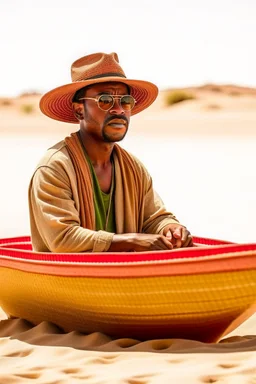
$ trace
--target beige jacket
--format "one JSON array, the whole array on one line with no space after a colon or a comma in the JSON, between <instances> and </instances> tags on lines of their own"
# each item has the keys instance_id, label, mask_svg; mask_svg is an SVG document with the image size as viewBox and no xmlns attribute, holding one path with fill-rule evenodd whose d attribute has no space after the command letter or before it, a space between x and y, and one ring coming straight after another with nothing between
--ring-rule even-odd
<instances>
[{"instance_id":1,"label":"beige jacket","mask_svg":"<svg viewBox=\"0 0 256 384\"><path fill-rule=\"evenodd\" d=\"M39 252L71 253L76 252L101 252L108 251L114 234L103 231L96 231L81 227L79 215L80 210L76 174L64 141L49 149L38 165L32 177L29 187L29 202L31 233L33 249ZM153 189L151 177L140 161L131 155L135 162L138 174L143 182L143 195L134 217L129 214L129 205L124 205L124 199L131 196L131 201L136 195L137 191L132 189L122 180L118 158L114 154L115 170L115 201L116 229L117 233L140 232L158 234L162 233L165 226L171 223L179 223L171 212L167 212L160 198Z\"/></svg>"}]
</instances>

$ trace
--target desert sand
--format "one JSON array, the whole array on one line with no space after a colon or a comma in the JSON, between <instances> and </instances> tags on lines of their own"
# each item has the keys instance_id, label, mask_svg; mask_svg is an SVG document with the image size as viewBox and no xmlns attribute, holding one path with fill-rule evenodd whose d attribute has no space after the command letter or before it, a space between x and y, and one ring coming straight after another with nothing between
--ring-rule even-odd
<instances>
[{"instance_id":1,"label":"desert sand","mask_svg":"<svg viewBox=\"0 0 256 384\"><path fill-rule=\"evenodd\" d=\"M143 342L126 338L115 340L101 333L84 335L74 331L66 334L52 323L44 322L35 326L22 319L8 319L2 310L0 316L0 384L19 383L39 383L43 384L86 383L98 384L109 383L143 384L158 383L242 383L251 384L256 383L256 314L217 344L208 344L195 341L175 339L163 340L150 340ZM166 91L161 92L158 99L145 113L134 116L132 129L156 135L155 128L157 124L157 135L223 135L256 136L256 90L248 88L232 86L218 86L209 84L205 86L186 88L186 92L194 93L195 99L186 101L167 108L165 104ZM35 126L39 135L48 135L58 128L63 136L75 130L76 126L56 122L48 119L39 112L38 105L39 95L24 95L13 99L0 98L0 135L15 135L20 132L26 135L35 134Z\"/></svg>"},{"instance_id":2,"label":"desert sand","mask_svg":"<svg viewBox=\"0 0 256 384\"><path fill-rule=\"evenodd\" d=\"M177 383L255 383L256 377L256 336L250 335L250 331L255 332L255 326L256 318L252 318L245 323L231 335L218 344L207 344L195 341L177 339L140 341L126 338L114 340L106 335L99 333L84 335L77 332L64 333L53 324L46 322L34 326L21 319L8 319L2 311L0 326L0 384L33 382L42 384L85 383L124 383L129 384L168 383L172 382Z\"/></svg>"}]
</instances>

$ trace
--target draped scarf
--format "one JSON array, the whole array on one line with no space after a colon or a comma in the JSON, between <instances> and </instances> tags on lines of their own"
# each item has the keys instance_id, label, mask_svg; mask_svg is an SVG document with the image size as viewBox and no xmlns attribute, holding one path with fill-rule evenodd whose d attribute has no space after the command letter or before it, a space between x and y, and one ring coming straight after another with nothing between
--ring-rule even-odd
<instances>
[{"instance_id":1,"label":"draped scarf","mask_svg":"<svg viewBox=\"0 0 256 384\"><path fill-rule=\"evenodd\" d=\"M142 232L144 217L144 196L146 189L145 179L142 174L142 169L130 154L115 143L113 150L113 156L115 167L115 207L116 233L137 233ZM80 208L80 216L81 226L95 231L95 217L93 193L93 184L89 166L85 156L82 142L80 140L78 131L65 138L65 143L76 174Z\"/></svg>"}]
</instances>

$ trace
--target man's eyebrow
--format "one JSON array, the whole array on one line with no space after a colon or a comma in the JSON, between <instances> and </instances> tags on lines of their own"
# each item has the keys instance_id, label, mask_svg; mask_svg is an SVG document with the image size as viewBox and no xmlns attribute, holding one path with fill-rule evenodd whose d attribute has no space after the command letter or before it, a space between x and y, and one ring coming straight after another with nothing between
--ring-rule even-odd
<instances>
[{"instance_id":1,"label":"man's eyebrow","mask_svg":"<svg viewBox=\"0 0 256 384\"><path fill-rule=\"evenodd\" d=\"M99 92L94 95L94 97L97 96L105 95L109 95L113 94L109 91L101 91L103 92Z\"/></svg>"},{"instance_id":2,"label":"man's eyebrow","mask_svg":"<svg viewBox=\"0 0 256 384\"><path fill-rule=\"evenodd\" d=\"M112 93L109 91L104 91L97 93L97 96L100 96L106 94L110 95Z\"/></svg>"}]
</instances>

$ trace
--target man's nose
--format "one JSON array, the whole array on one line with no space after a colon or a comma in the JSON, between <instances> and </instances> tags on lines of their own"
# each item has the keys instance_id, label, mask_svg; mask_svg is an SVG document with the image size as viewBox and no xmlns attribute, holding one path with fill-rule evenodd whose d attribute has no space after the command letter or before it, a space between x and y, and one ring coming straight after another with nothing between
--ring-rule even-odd
<instances>
[{"instance_id":1,"label":"man's nose","mask_svg":"<svg viewBox=\"0 0 256 384\"><path fill-rule=\"evenodd\" d=\"M125 114L125 112L121 105L121 101L120 98L114 98L114 103L110 110L110 113L113 114Z\"/></svg>"}]
</instances>

